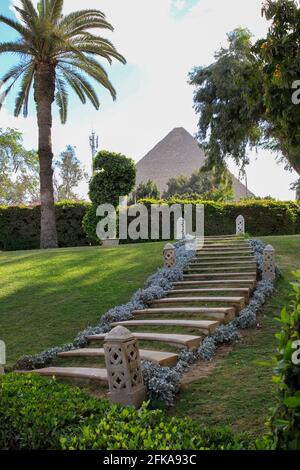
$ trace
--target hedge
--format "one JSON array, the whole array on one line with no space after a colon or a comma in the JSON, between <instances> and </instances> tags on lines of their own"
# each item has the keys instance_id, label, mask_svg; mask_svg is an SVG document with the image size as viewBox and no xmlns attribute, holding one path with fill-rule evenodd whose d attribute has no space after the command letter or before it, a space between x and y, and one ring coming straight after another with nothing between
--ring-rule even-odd
<instances>
[{"instance_id":1,"label":"hedge","mask_svg":"<svg viewBox=\"0 0 300 470\"><path fill-rule=\"evenodd\" d=\"M231 234L235 233L236 228L235 223L237 216L241 214L245 217L246 227L246 232L253 236L290 235L300 233L300 205L298 201L289 201L283 202L279 201L259 200L250 200L237 203L224 203L209 201L193 201L173 198L167 201L163 200L157 201L149 199L144 199L139 202L148 206L151 204L192 204L194 208L198 204L203 204L205 209L205 235L218 235Z\"/></svg>"},{"instance_id":2,"label":"hedge","mask_svg":"<svg viewBox=\"0 0 300 470\"><path fill-rule=\"evenodd\" d=\"M167 201L159 201L148 199L139 201L149 207L151 203L180 204L195 204L203 203L205 207L205 234L210 235L235 233L235 219L241 213L246 219L246 231L253 236L284 235L300 234L300 203L291 201L281 202L265 200L259 201L248 201L237 203L223 203L203 201L194 201L175 199ZM21 206L0 206L0 250L39 249L40 223L40 206L31 207ZM92 204L85 202L61 202L56 205L56 211L59 246L64 247L84 246L97 243L88 238L84 231L82 224L83 217ZM173 232L170 238L174 238Z\"/></svg>"},{"instance_id":3,"label":"hedge","mask_svg":"<svg viewBox=\"0 0 300 470\"><path fill-rule=\"evenodd\" d=\"M35 249L39 248L40 242L40 206L0 206L0 250L18 250ZM90 205L89 203L64 201L56 204L56 213L59 247L65 247L86 246L92 242L87 238L82 226L82 220Z\"/></svg>"},{"instance_id":4,"label":"hedge","mask_svg":"<svg viewBox=\"0 0 300 470\"><path fill-rule=\"evenodd\" d=\"M247 437L242 435L235 435L227 428L216 429L205 428L189 419L182 419L174 417L168 417L160 410L151 410L145 405L139 410L130 407L126 408L116 405L110 405L108 401L92 398L78 388L59 383L55 380L35 375L8 374L0 378L0 449L7 450L148 450L236 450L253 448Z\"/></svg>"}]
</instances>

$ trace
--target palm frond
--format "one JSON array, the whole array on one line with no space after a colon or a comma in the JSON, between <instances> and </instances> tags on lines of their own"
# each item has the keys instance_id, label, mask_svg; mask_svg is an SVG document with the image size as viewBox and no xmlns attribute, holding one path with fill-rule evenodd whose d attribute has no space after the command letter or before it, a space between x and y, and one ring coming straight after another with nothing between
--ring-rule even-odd
<instances>
[{"instance_id":1,"label":"palm frond","mask_svg":"<svg viewBox=\"0 0 300 470\"><path fill-rule=\"evenodd\" d=\"M33 81L35 68L33 63L31 63L31 65L27 68L26 73L24 73L19 93L16 99L15 108L14 113L15 117L18 117L23 107L23 113L24 117L27 117L28 113L28 103L30 91L32 84Z\"/></svg>"},{"instance_id":2,"label":"palm frond","mask_svg":"<svg viewBox=\"0 0 300 470\"><path fill-rule=\"evenodd\" d=\"M51 15L50 17L53 22L56 23L59 21L62 16L62 15L64 0L53 0L52 3L52 7L50 15Z\"/></svg>"},{"instance_id":3,"label":"palm frond","mask_svg":"<svg viewBox=\"0 0 300 470\"><path fill-rule=\"evenodd\" d=\"M32 18L36 18L38 17L37 12L31 0L21 0L21 5L22 3L23 8Z\"/></svg>"},{"instance_id":4,"label":"palm frond","mask_svg":"<svg viewBox=\"0 0 300 470\"><path fill-rule=\"evenodd\" d=\"M32 54L33 51L31 51L29 46L20 42L7 42L5 43L0 43L0 54L3 53L18 53L28 55Z\"/></svg>"},{"instance_id":5,"label":"palm frond","mask_svg":"<svg viewBox=\"0 0 300 470\"><path fill-rule=\"evenodd\" d=\"M59 108L60 116L62 124L65 124L67 119L68 101L68 94L66 90L65 85L63 80L57 77L56 80L56 87L57 91L55 99L56 99L56 103Z\"/></svg>"},{"instance_id":6,"label":"palm frond","mask_svg":"<svg viewBox=\"0 0 300 470\"><path fill-rule=\"evenodd\" d=\"M20 77L22 73L24 73L31 63L31 61L24 64L23 63L19 63L19 64L11 68L2 78L2 82L5 83L11 79L16 77L18 78Z\"/></svg>"},{"instance_id":7,"label":"palm frond","mask_svg":"<svg viewBox=\"0 0 300 470\"><path fill-rule=\"evenodd\" d=\"M0 15L0 23L3 23L11 27L25 38L31 40L32 38L32 34L30 30L22 25L20 22L16 21L13 20L2 15Z\"/></svg>"},{"instance_id":8,"label":"palm frond","mask_svg":"<svg viewBox=\"0 0 300 470\"><path fill-rule=\"evenodd\" d=\"M85 57L85 61L75 58L70 61L72 62L65 62L83 71L107 89L108 89L111 95L114 100L116 99L116 91L109 79L106 71L97 61L90 57ZM65 61L60 61L63 62Z\"/></svg>"},{"instance_id":9,"label":"palm frond","mask_svg":"<svg viewBox=\"0 0 300 470\"><path fill-rule=\"evenodd\" d=\"M71 27L76 21L81 20L88 17L89 18L92 16L103 19L105 19L105 14L102 12L98 10L92 9L86 9L80 11L72 12L69 14L64 16L64 17L60 23L61 28L62 27Z\"/></svg>"},{"instance_id":10,"label":"palm frond","mask_svg":"<svg viewBox=\"0 0 300 470\"><path fill-rule=\"evenodd\" d=\"M69 67L65 65L59 65L59 67L63 70L63 74L67 75L68 77L72 77L73 80L78 82L77 83L81 88L82 91L91 102L94 107L98 110L100 106L100 104L96 92L92 86L84 76L80 73L74 70L74 68Z\"/></svg>"},{"instance_id":11,"label":"palm frond","mask_svg":"<svg viewBox=\"0 0 300 470\"><path fill-rule=\"evenodd\" d=\"M69 38L73 37L86 31L90 29L109 29L110 31L114 31L114 29L112 25L105 20L99 19L98 19L91 17L92 18L87 18L78 22L73 25L73 28L68 31L66 35Z\"/></svg>"}]
</instances>

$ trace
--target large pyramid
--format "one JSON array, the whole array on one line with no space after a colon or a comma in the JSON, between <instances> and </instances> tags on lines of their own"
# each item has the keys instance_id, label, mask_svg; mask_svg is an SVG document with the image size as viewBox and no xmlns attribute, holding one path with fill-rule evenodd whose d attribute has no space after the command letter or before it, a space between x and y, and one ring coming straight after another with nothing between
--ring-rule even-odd
<instances>
[{"instance_id":1,"label":"large pyramid","mask_svg":"<svg viewBox=\"0 0 300 470\"><path fill-rule=\"evenodd\" d=\"M171 177L178 177L182 175L188 177L204 165L205 159L205 154L199 147L196 141L191 134L187 132L184 128L180 127L174 129L137 163L137 186L143 182L147 182L149 179L155 182L161 194L167 189L167 183ZM247 196L247 189L238 179L233 176L235 198L237 201ZM254 195L248 189L248 196Z\"/></svg>"}]
</instances>

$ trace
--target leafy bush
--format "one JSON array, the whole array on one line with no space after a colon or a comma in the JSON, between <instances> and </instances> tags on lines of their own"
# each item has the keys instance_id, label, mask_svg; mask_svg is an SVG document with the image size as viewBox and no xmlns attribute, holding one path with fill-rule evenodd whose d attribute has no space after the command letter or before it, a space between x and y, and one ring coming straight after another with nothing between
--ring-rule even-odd
<instances>
[{"instance_id":1,"label":"leafy bush","mask_svg":"<svg viewBox=\"0 0 300 470\"><path fill-rule=\"evenodd\" d=\"M299 361L300 353L293 346L293 341L300 341L300 270L294 273L295 280L292 284L291 302L289 306L282 309L280 319L282 327L280 332L276 336L278 343L278 353L276 357L275 370L276 375L273 377L273 381L278 384L279 394L278 405L274 411L269 423L272 435L270 439L274 444L274 448L285 450L300 450L300 366Z\"/></svg>"},{"instance_id":2,"label":"leafy bush","mask_svg":"<svg viewBox=\"0 0 300 470\"><path fill-rule=\"evenodd\" d=\"M77 388L58 383L54 380L32 375L11 374L0 377L0 449L40 449L115 450L167 450L230 449L234 450L251 448L251 445L244 436L234 435L229 429L207 429L188 419L168 418L161 410L151 411L145 405L139 410L113 405L104 400L93 399Z\"/></svg>"},{"instance_id":3,"label":"leafy bush","mask_svg":"<svg viewBox=\"0 0 300 470\"><path fill-rule=\"evenodd\" d=\"M226 203L198 200L187 200L176 198L158 201L147 199L139 201L148 206L159 203L172 204L193 204L194 208L194 214L196 213L195 204L203 204L205 209L205 235L211 235L235 233L236 228L235 223L237 216L241 214L245 217L246 225L246 229L249 234L257 236L278 235L283 235L300 233L300 206L299 202L288 201L286 202L263 200L262 201L250 200L242 201L238 203Z\"/></svg>"},{"instance_id":4,"label":"leafy bush","mask_svg":"<svg viewBox=\"0 0 300 470\"><path fill-rule=\"evenodd\" d=\"M9 250L38 249L40 245L40 206L0 206L0 250ZM61 201L55 205L59 247L87 246L92 242L87 237L82 226L82 219L91 204L83 202Z\"/></svg>"}]
</instances>

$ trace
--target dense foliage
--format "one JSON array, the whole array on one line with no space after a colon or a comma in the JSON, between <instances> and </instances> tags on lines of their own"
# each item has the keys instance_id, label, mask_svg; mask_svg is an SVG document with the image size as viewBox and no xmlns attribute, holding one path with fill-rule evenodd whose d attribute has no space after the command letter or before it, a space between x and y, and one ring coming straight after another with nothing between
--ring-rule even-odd
<instances>
[{"instance_id":1,"label":"dense foliage","mask_svg":"<svg viewBox=\"0 0 300 470\"><path fill-rule=\"evenodd\" d=\"M107 401L91 398L77 388L58 383L54 380L32 375L9 374L0 378L0 449L29 449L100 450L134 450L138 449L157 450L216 450L235 450L251 448L244 436L235 435L228 429L206 429L188 419L170 418L165 416L161 410L151 411L145 405L139 410L110 405Z\"/></svg>"},{"instance_id":2,"label":"dense foliage","mask_svg":"<svg viewBox=\"0 0 300 470\"><path fill-rule=\"evenodd\" d=\"M141 183L136 189L133 194L135 200L138 201L145 198L158 199L160 198L160 193L156 184L156 183L149 179L146 183Z\"/></svg>"},{"instance_id":3,"label":"dense foliage","mask_svg":"<svg viewBox=\"0 0 300 470\"><path fill-rule=\"evenodd\" d=\"M205 208L205 235L211 235L235 233L235 218L240 214L244 215L246 220L246 229L249 234L257 236L268 235L283 235L300 233L300 205L296 202L280 202L267 200L257 201L248 200L237 203L223 203L208 201L194 201L174 198L169 201L141 200L148 206L152 203L164 202L169 204L174 203L186 203L191 204L203 203ZM39 245L40 209L37 205L32 207L18 206L12 207L0 206L0 250L36 249ZM82 227L82 221L85 215L85 225L91 220L90 226L93 234L97 223L96 208L90 211L91 203L63 201L55 205L58 230L59 246L63 247L72 246L84 246L99 240L88 237Z\"/></svg>"},{"instance_id":4,"label":"dense foliage","mask_svg":"<svg viewBox=\"0 0 300 470\"><path fill-rule=\"evenodd\" d=\"M0 129L0 204L22 204L38 202L39 198L39 187L38 156L34 150L29 151L24 148L22 134L14 129Z\"/></svg>"},{"instance_id":5,"label":"dense foliage","mask_svg":"<svg viewBox=\"0 0 300 470\"><path fill-rule=\"evenodd\" d=\"M0 206L0 250L14 250L35 249L39 248L40 224L40 206ZM59 247L83 246L91 244L82 227L82 220L91 204L82 202L62 201L55 204L55 209Z\"/></svg>"},{"instance_id":6,"label":"dense foliage","mask_svg":"<svg viewBox=\"0 0 300 470\"><path fill-rule=\"evenodd\" d=\"M278 343L278 352L276 357L274 382L278 385L279 393L278 406L274 411L270 421L271 435L271 439L274 443L274 447L278 449L293 450L300 450L300 353L299 349L300 345L300 271L296 271L294 275L295 280L292 284L291 302L287 308L283 308L280 316L281 330L276 336ZM297 345L292 344L298 341Z\"/></svg>"},{"instance_id":7,"label":"dense foliage","mask_svg":"<svg viewBox=\"0 0 300 470\"><path fill-rule=\"evenodd\" d=\"M76 194L76 190L81 182L86 181L88 177L87 173L84 170L83 166L77 158L75 148L69 145L68 145L64 151L59 155L59 158L55 162L54 184L55 192L55 198L57 201L72 200L78 199L78 195Z\"/></svg>"},{"instance_id":8,"label":"dense foliage","mask_svg":"<svg viewBox=\"0 0 300 470\"><path fill-rule=\"evenodd\" d=\"M201 169L195 172L189 177L181 176L177 178L171 178L167 184L168 188L163 196L166 199L176 196L180 196L187 199L198 199L220 201L226 202L234 199L233 182L232 177L227 169L225 168L214 169L210 171L204 171Z\"/></svg>"},{"instance_id":9,"label":"dense foliage","mask_svg":"<svg viewBox=\"0 0 300 470\"><path fill-rule=\"evenodd\" d=\"M90 182L89 189L89 194L92 204L83 221L84 228L88 236L95 241L99 241L96 232L96 227L100 219L96 214L97 206L104 204L110 204L117 208L119 204L119 198L129 195L135 185L136 173L136 168L133 160L123 155L103 150L96 155L93 166L94 170L93 176Z\"/></svg>"},{"instance_id":10,"label":"dense foliage","mask_svg":"<svg viewBox=\"0 0 300 470\"><path fill-rule=\"evenodd\" d=\"M250 31L239 28L228 34L228 46L215 54L215 61L209 66L195 68L190 75L190 82L195 88L194 102L196 111L199 115L198 136L199 140L204 146L209 157L208 164L222 164L227 157L232 156L242 167L249 162L247 150L253 146L261 145L279 152L286 165L300 174L300 146L299 79L300 61L299 57L300 9L298 2L294 0L264 0L261 14L271 23L266 37L253 44ZM295 94L296 102L291 99Z\"/></svg>"}]
</instances>

